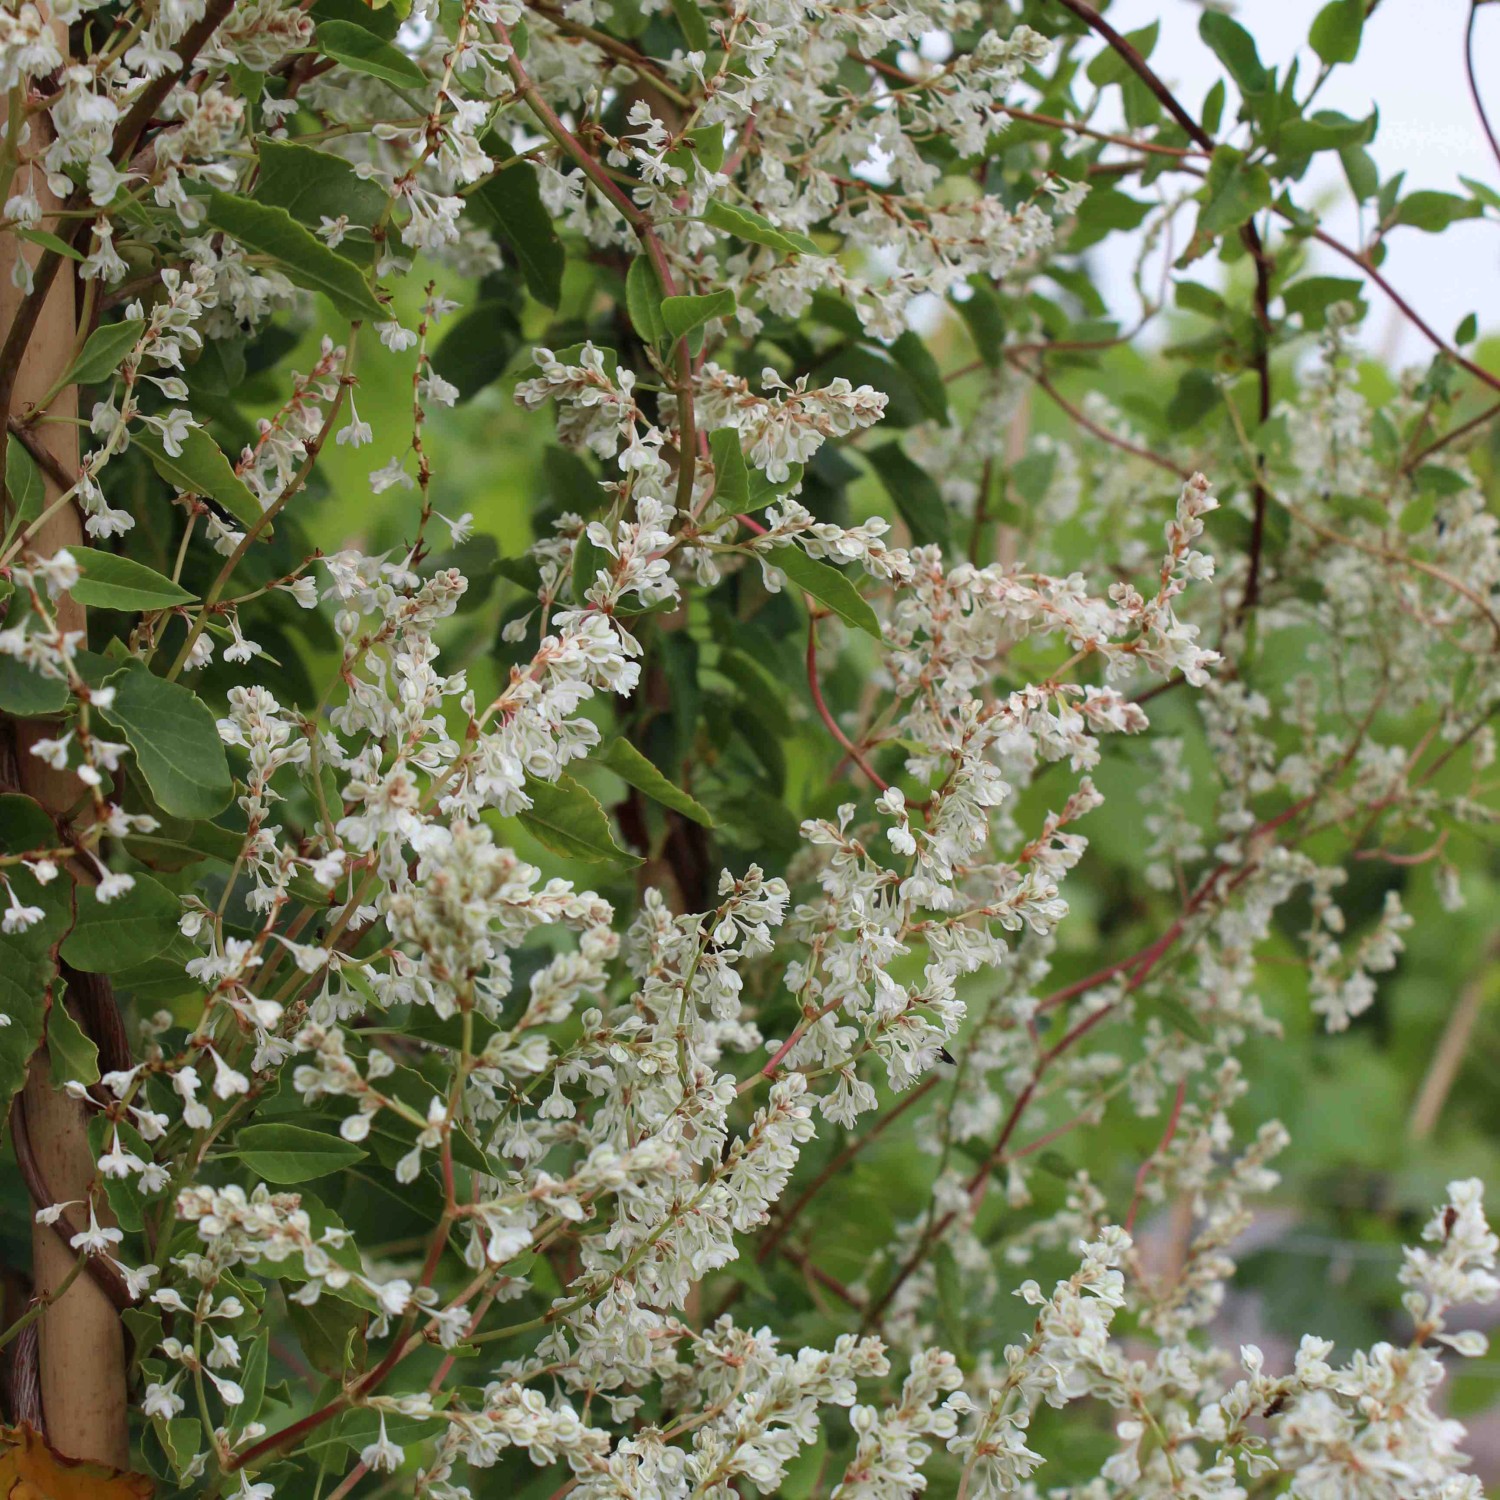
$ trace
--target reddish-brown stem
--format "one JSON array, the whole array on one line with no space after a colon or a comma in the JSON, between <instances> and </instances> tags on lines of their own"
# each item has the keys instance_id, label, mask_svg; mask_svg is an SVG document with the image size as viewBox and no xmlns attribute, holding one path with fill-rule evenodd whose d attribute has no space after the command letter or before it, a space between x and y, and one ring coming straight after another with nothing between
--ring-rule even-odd
<instances>
[{"instance_id":1,"label":"reddish-brown stem","mask_svg":"<svg viewBox=\"0 0 1500 1500\"><path fill-rule=\"evenodd\" d=\"M1500 144L1487 114L1477 79L1474 58L1474 32L1481 0L1470 0L1470 10L1465 33L1465 65L1468 84L1472 100L1483 130L1497 163L1500 164Z\"/></svg>"},{"instance_id":2,"label":"reddish-brown stem","mask_svg":"<svg viewBox=\"0 0 1500 1500\"><path fill-rule=\"evenodd\" d=\"M808 641L806 656L808 684L813 703L820 717L835 739L869 780L883 792L890 789L890 785L870 765L862 752L848 737L837 723L825 702L820 685L816 651L816 615L810 611Z\"/></svg>"},{"instance_id":3,"label":"reddish-brown stem","mask_svg":"<svg viewBox=\"0 0 1500 1500\"><path fill-rule=\"evenodd\" d=\"M901 1102L878 1120L868 1131L844 1147L816 1176L769 1230L757 1246L756 1258L759 1263L765 1261L797 1221L801 1214L831 1180L845 1169L853 1159L931 1091L939 1081L939 1075L933 1072L920 1084L913 1088Z\"/></svg>"},{"instance_id":4,"label":"reddish-brown stem","mask_svg":"<svg viewBox=\"0 0 1500 1500\"><path fill-rule=\"evenodd\" d=\"M1006 358L1012 366L1026 375L1078 426L1111 446L1140 458L1184 480L1191 477L1191 470L1162 455L1119 436L1090 418L1061 394L1046 375L1040 364L1033 368L1023 360L1007 351Z\"/></svg>"}]
</instances>

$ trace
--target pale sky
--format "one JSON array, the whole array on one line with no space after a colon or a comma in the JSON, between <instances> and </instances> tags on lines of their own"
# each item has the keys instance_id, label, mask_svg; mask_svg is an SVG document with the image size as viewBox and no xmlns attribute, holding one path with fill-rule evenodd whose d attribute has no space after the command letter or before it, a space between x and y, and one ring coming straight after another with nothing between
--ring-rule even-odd
<instances>
[{"instance_id":1,"label":"pale sky","mask_svg":"<svg viewBox=\"0 0 1500 1500\"><path fill-rule=\"evenodd\" d=\"M1384 176L1405 169L1405 189L1428 188L1463 192L1460 174L1500 188L1500 169L1482 133L1468 90L1463 63L1463 38L1469 10L1468 0L1383 0L1367 25L1357 62L1337 69L1319 94L1318 105L1361 118L1377 105L1381 123L1371 150ZM1486 331L1500 331L1500 311L1495 294L1500 278L1500 222L1475 220L1457 223L1438 236L1403 227L1391 233L1383 273L1445 338L1473 310ZM1196 115L1208 88L1223 70L1197 37L1203 7L1192 0L1115 0L1106 14L1122 33L1160 19L1162 30L1150 63ZM1256 36L1262 61L1282 69L1300 46L1305 50L1301 80L1311 81L1318 61L1305 47L1306 32L1321 0L1245 0L1233 13ZM1371 288L1366 346L1406 362L1427 359L1429 346L1400 320L1378 289ZM1336 155L1326 154L1294 190L1298 202L1311 205L1320 187L1338 188L1342 201L1327 214L1324 227L1347 243L1357 240L1359 228ZM1500 4L1481 6L1476 32L1475 65L1491 119L1500 131ZM1105 279L1117 308L1133 307L1128 278L1132 256L1119 237L1103 246ZM1358 275L1336 256L1324 253L1316 268L1329 274ZM1224 122L1233 119L1233 86Z\"/></svg>"}]
</instances>

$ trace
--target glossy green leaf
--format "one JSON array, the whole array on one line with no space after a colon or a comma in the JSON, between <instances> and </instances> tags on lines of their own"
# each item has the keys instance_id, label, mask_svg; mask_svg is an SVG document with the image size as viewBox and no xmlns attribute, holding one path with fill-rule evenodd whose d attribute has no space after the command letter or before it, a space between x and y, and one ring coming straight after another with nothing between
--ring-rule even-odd
<instances>
[{"instance_id":1,"label":"glossy green leaf","mask_svg":"<svg viewBox=\"0 0 1500 1500\"><path fill-rule=\"evenodd\" d=\"M85 385L98 384L111 377L123 359L138 344L146 325L142 319L126 319L118 322L100 325L90 335L76 359L70 365L59 383Z\"/></svg>"},{"instance_id":2,"label":"glossy green leaf","mask_svg":"<svg viewBox=\"0 0 1500 1500\"><path fill-rule=\"evenodd\" d=\"M824 254L812 239L798 232L780 230L768 219L753 210L714 199L709 202L703 214L703 221L748 243L758 244L786 254L820 255Z\"/></svg>"},{"instance_id":3,"label":"glossy green leaf","mask_svg":"<svg viewBox=\"0 0 1500 1500\"><path fill-rule=\"evenodd\" d=\"M671 0L672 12L691 50L706 52L711 44L711 37L702 7L693 0Z\"/></svg>"},{"instance_id":4,"label":"glossy green leaf","mask_svg":"<svg viewBox=\"0 0 1500 1500\"><path fill-rule=\"evenodd\" d=\"M749 472L745 460L738 431L732 428L721 428L709 434L709 441L715 475L714 501L722 509L735 513L743 513L750 504Z\"/></svg>"},{"instance_id":5,"label":"glossy green leaf","mask_svg":"<svg viewBox=\"0 0 1500 1500\"><path fill-rule=\"evenodd\" d=\"M590 760L610 770L627 783L663 805L706 827L714 827L712 815L693 797L675 785L629 741L621 736L591 755Z\"/></svg>"},{"instance_id":6,"label":"glossy green leaf","mask_svg":"<svg viewBox=\"0 0 1500 1500\"><path fill-rule=\"evenodd\" d=\"M160 476L179 491L211 499L243 526L249 527L262 515L262 508L257 499L234 471L226 457L206 431L200 427L190 430L180 445L181 451L175 455L167 453L156 433L138 428L131 441L145 453Z\"/></svg>"},{"instance_id":7,"label":"glossy green leaf","mask_svg":"<svg viewBox=\"0 0 1500 1500\"><path fill-rule=\"evenodd\" d=\"M680 338L712 319L729 317L737 307L734 292L726 289L709 295L667 297L661 303L660 312L668 335L673 338Z\"/></svg>"},{"instance_id":8,"label":"glossy green leaf","mask_svg":"<svg viewBox=\"0 0 1500 1500\"><path fill-rule=\"evenodd\" d=\"M46 1037L52 1085L59 1089L69 1082L91 1085L97 1083L100 1077L98 1048L92 1039L87 1036L58 993L49 1009L46 1026Z\"/></svg>"},{"instance_id":9,"label":"glossy green leaf","mask_svg":"<svg viewBox=\"0 0 1500 1500\"><path fill-rule=\"evenodd\" d=\"M762 555L783 573L791 583L824 605L848 624L880 639L881 631L878 619L868 603L844 574L831 565L812 558L793 544L782 544L771 548Z\"/></svg>"},{"instance_id":10,"label":"glossy green leaf","mask_svg":"<svg viewBox=\"0 0 1500 1500\"><path fill-rule=\"evenodd\" d=\"M928 471L908 457L898 441L891 441L871 451L869 457L873 469L911 533L913 543L918 546L937 545L945 548L950 545L950 514L936 481Z\"/></svg>"},{"instance_id":11,"label":"glossy green leaf","mask_svg":"<svg viewBox=\"0 0 1500 1500\"><path fill-rule=\"evenodd\" d=\"M666 340L668 332L661 309L662 287L656 270L649 257L640 254L631 262L626 279L626 306L632 324L642 340L650 344L660 344Z\"/></svg>"},{"instance_id":12,"label":"glossy green leaf","mask_svg":"<svg viewBox=\"0 0 1500 1500\"><path fill-rule=\"evenodd\" d=\"M237 240L247 251L269 257L296 286L325 295L343 315L353 320L383 320L388 316L367 285L361 272L347 258L339 256L282 208L239 196L213 191L207 203L207 222Z\"/></svg>"},{"instance_id":13,"label":"glossy green leaf","mask_svg":"<svg viewBox=\"0 0 1500 1500\"><path fill-rule=\"evenodd\" d=\"M261 167L253 195L258 201L284 209L297 220L315 230L323 218L347 217L351 224L369 230L386 210L387 194L376 182L360 177L351 162L340 156L291 141L263 140L256 144Z\"/></svg>"},{"instance_id":14,"label":"glossy green leaf","mask_svg":"<svg viewBox=\"0 0 1500 1500\"><path fill-rule=\"evenodd\" d=\"M536 169L529 161L512 159L470 192L468 200L483 223L509 248L522 272L530 295L549 307L558 306L566 260L564 248L542 201Z\"/></svg>"},{"instance_id":15,"label":"glossy green leaf","mask_svg":"<svg viewBox=\"0 0 1500 1500\"><path fill-rule=\"evenodd\" d=\"M42 512L45 506L45 481L38 465L20 438L10 435L6 444L5 483L8 501L8 521L18 519L24 524L34 521Z\"/></svg>"},{"instance_id":16,"label":"glossy green leaf","mask_svg":"<svg viewBox=\"0 0 1500 1500\"><path fill-rule=\"evenodd\" d=\"M363 27L346 21L331 20L318 23L315 34L318 50L352 70L407 89L422 89L427 81L421 69L409 56Z\"/></svg>"},{"instance_id":17,"label":"glossy green leaf","mask_svg":"<svg viewBox=\"0 0 1500 1500\"><path fill-rule=\"evenodd\" d=\"M1222 11L1207 11L1200 20L1199 32L1202 39L1220 60L1243 94L1248 96L1257 95L1266 89L1269 79L1265 69L1259 58L1255 41L1246 28Z\"/></svg>"},{"instance_id":18,"label":"glossy green leaf","mask_svg":"<svg viewBox=\"0 0 1500 1500\"><path fill-rule=\"evenodd\" d=\"M272 1184L290 1186L317 1179L345 1169L364 1159L367 1152L335 1134L278 1122L249 1125L239 1131L234 1142L234 1155L259 1177Z\"/></svg>"},{"instance_id":19,"label":"glossy green leaf","mask_svg":"<svg viewBox=\"0 0 1500 1500\"><path fill-rule=\"evenodd\" d=\"M212 712L188 688L155 676L137 662L108 678L104 686L115 689L112 703L97 708L106 721L122 732L135 752L138 766L158 804L169 814L189 819L210 818L227 806L233 790L226 754Z\"/></svg>"},{"instance_id":20,"label":"glossy green leaf","mask_svg":"<svg viewBox=\"0 0 1500 1500\"><path fill-rule=\"evenodd\" d=\"M194 596L155 570L130 558L90 548L81 558L83 570L81 579L70 591L74 599L88 606L132 612L163 609L191 602Z\"/></svg>"},{"instance_id":21,"label":"glossy green leaf","mask_svg":"<svg viewBox=\"0 0 1500 1500\"><path fill-rule=\"evenodd\" d=\"M100 901L95 887L80 883L75 891L75 923L60 947L61 957L74 968L91 973L115 973L146 962L164 950L175 938L182 905L176 895L149 876L139 872L133 874L133 887L107 902Z\"/></svg>"},{"instance_id":22,"label":"glossy green leaf","mask_svg":"<svg viewBox=\"0 0 1500 1500\"><path fill-rule=\"evenodd\" d=\"M528 777L525 790L533 805L518 815L518 820L547 848L558 855L588 862L630 866L641 862L638 857L621 848L614 840L607 814L594 796L571 776L564 774L554 783Z\"/></svg>"}]
</instances>

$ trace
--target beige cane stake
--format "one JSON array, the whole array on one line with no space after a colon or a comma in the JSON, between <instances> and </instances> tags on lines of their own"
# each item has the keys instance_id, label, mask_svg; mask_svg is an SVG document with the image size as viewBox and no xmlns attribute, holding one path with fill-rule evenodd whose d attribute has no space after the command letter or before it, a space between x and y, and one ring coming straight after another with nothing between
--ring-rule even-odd
<instances>
[{"instance_id":1,"label":"beige cane stake","mask_svg":"<svg viewBox=\"0 0 1500 1500\"><path fill-rule=\"evenodd\" d=\"M70 1457L124 1467L129 1457L123 1329L109 1297L87 1276L80 1276L40 1319L40 1388L48 1441L55 1450ZM85 1200L95 1170L86 1135L85 1107L52 1088L45 1050L34 1059L23 1095L29 1140L40 1175L57 1201ZM47 295L32 337L20 359L10 416L19 417L48 393L70 363L77 334L73 263L65 260ZM12 723L19 787L57 817L75 805L83 788L71 774L54 772L29 751L32 742L54 731L44 720ZM71 1271L75 1254L47 1226L33 1225L34 1292L49 1295ZM0 342L11 327L23 296L10 277L17 255L24 253L33 264L41 252L5 233L0 236ZM84 545L80 514L67 506L47 521L35 540L35 551L43 555ZM78 429L68 422L38 425L34 433L66 474L76 473L79 458ZM84 609L65 596L57 601L59 624L66 630L84 629ZM77 416L77 391L69 387L52 400L50 412L69 418ZM31 181L45 216L60 206L39 169ZM32 116L28 156L45 145L46 116ZM54 22L62 51L67 52L66 29ZM49 504L61 491L45 476ZM30 170L23 159L15 180L24 183Z\"/></svg>"}]
</instances>

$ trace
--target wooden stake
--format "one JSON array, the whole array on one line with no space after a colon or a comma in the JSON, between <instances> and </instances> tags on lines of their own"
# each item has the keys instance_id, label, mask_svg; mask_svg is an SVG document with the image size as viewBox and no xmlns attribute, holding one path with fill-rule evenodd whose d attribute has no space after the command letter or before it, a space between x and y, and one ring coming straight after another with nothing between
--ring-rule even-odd
<instances>
[{"instance_id":1,"label":"wooden stake","mask_svg":"<svg viewBox=\"0 0 1500 1500\"><path fill-rule=\"evenodd\" d=\"M40 1319L40 1389L48 1442L65 1456L124 1468L130 1459L123 1327L107 1295L85 1274ZM33 1153L43 1179L57 1201L86 1200L95 1169L87 1137L86 1107L51 1087L49 1057L44 1048L35 1056L22 1096ZM9 416L20 417L45 396L70 363L77 334L74 264L66 260L46 296L36 328L21 358ZM83 788L72 774L55 772L29 751L35 740L52 734L56 726L39 719L11 723L18 787L58 818L76 804ZM47 1226L33 1224L33 1293L48 1296L71 1271L76 1256ZM23 296L10 277L18 254L34 264L41 252L8 234L0 235L0 342L13 324ZM80 515L76 507L64 507L40 529L33 549L41 555L85 545ZM70 423L47 423L35 432L64 473L76 474L79 460L78 429ZM58 622L64 630L83 630L84 610L67 596L57 600ZM45 216L59 207L39 167L31 181ZM50 410L60 417L77 417L77 391L70 387L55 397ZM40 113L31 118L30 154L46 146L47 117ZM44 475L48 504L62 493L54 481ZM60 48L67 53L66 28L54 22ZM27 182L31 169L23 162L17 173L17 185ZM62 982L59 977L54 1003L62 1003ZM87 1209L73 1211L86 1224ZM104 1223L102 1193L97 1206ZM0 428L0 452L7 437Z\"/></svg>"}]
</instances>

